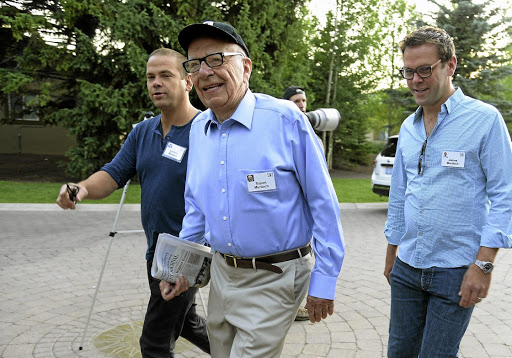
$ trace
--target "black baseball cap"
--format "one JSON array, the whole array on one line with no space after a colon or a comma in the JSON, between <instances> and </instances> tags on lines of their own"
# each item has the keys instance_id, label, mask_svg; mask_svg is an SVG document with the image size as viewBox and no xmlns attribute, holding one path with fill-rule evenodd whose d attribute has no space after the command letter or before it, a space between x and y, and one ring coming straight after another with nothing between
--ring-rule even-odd
<instances>
[{"instance_id":1,"label":"black baseball cap","mask_svg":"<svg viewBox=\"0 0 512 358\"><path fill-rule=\"evenodd\" d=\"M305 94L305 92L303 88L298 86L291 86L287 88L286 88L284 92L283 98L288 100L293 96L297 94Z\"/></svg>"},{"instance_id":2,"label":"black baseball cap","mask_svg":"<svg viewBox=\"0 0 512 358\"><path fill-rule=\"evenodd\" d=\"M243 48L248 58L249 56L249 52L243 40L233 27L229 24L220 22L206 21L205 22L196 24L189 25L182 29L178 35L178 41L185 52L188 53L188 48L191 42L197 38L202 36L207 37L214 37L212 38L220 37L230 42L236 43Z\"/></svg>"}]
</instances>

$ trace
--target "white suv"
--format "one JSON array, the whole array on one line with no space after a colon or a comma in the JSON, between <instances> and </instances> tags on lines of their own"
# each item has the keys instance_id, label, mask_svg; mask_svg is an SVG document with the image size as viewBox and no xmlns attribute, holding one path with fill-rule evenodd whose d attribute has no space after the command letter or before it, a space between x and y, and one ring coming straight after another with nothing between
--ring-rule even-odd
<instances>
[{"instance_id":1,"label":"white suv","mask_svg":"<svg viewBox=\"0 0 512 358\"><path fill-rule=\"evenodd\" d=\"M372 187L373 192L381 196L389 196L391 177L397 147L398 135L389 136L387 143L380 153L379 153L374 161L374 170L371 177Z\"/></svg>"}]
</instances>

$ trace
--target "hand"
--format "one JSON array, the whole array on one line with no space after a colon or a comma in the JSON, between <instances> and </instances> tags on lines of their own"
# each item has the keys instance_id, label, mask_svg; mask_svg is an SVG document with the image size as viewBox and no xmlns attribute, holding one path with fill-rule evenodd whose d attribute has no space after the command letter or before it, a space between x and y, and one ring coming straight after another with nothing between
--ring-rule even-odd
<instances>
[{"instance_id":1,"label":"hand","mask_svg":"<svg viewBox=\"0 0 512 358\"><path fill-rule=\"evenodd\" d=\"M87 197L88 193L87 189L83 186L72 183L68 183L61 186L58 198L57 197L56 202L62 209L76 209L76 204L70 198L70 194L68 188L68 184L72 188L76 187L78 190L75 199L76 202L80 202L82 200Z\"/></svg>"},{"instance_id":2,"label":"hand","mask_svg":"<svg viewBox=\"0 0 512 358\"><path fill-rule=\"evenodd\" d=\"M327 317L327 314L332 315L334 312L334 301L332 300L319 298L312 296L308 295L307 298L306 308L309 314L309 318L312 323L319 322Z\"/></svg>"},{"instance_id":3,"label":"hand","mask_svg":"<svg viewBox=\"0 0 512 358\"><path fill-rule=\"evenodd\" d=\"M464 276L459 293L459 295L461 298L459 305L465 308L469 308L478 303L487 296L491 281L491 277L492 273L484 274L480 268L473 264L471 264Z\"/></svg>"},{"instance_id":4,"label":"hand","mask_svg":"<svg viewBox=\"0 0 512 358\"><path fill-rule=\"evenodd\" d=\"M390 281L390 274L394 265L395 259L396 261L397 251L397 246L388 244L386 255L384 272L384 276L385 276L389 284L391 284Z\"/></svg>"},{"instance_id":5,"label":"hand","mask_svg":"<svg viewBox=\"0 0 512 358\"><path fill-rule=\"evenodd\" d=\"M174 298L178 296L189 289L189 283L187 279L183 276L179 275L175 283L170 283L164 280L160 281L159 286L161 293L162 297L165 301L169 301Z\"/></svg>"}]
</instances>

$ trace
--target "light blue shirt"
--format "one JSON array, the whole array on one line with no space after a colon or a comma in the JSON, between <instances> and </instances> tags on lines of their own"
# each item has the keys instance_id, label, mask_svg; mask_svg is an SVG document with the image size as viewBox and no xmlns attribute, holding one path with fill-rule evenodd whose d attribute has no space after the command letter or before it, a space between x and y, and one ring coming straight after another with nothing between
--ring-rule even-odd
<instances>
[{"instance_id":1,"label":"light blue shirt","mask_svg":"<svg viewBox=\"0 0 512 358\"><path fill-rule=\"evenodd\" d=\"M399 259L416 268L442 267L446 268L466 266L474 262L480 246L495 248L512 248L512 148L509 134L501 114L492 106L466 96L459 89L442 105L435 127L427 140L421 107L404 121L400 131L390 190L388 217L385 227L385 234L390 245L399 245ZM427 143L422 158L422 175L418 175L418 164L421 150L426 139Z\"/></svg>"},{"instance_id":2,"label":"light blue shirt","mask_svg":"<svg viewBox=\"0 0 512 358\"><path fill-rule=\"evenodd\" d=\"M185 198L186 212L180 237L191 241L200 242L206 230L206 239L215 251L240 257L252 257L272 254L305 246L314 238L312 244L315 254L315 263L312 273L309 295L333 300L337 280L344 257L344 242L338 200L331 181L321 147L308 121L293 102L278 99L262 94L253 94L249 89L232 117L220 124L209 109L196 118L191 128Z\"/></svg>"}]
</instances>

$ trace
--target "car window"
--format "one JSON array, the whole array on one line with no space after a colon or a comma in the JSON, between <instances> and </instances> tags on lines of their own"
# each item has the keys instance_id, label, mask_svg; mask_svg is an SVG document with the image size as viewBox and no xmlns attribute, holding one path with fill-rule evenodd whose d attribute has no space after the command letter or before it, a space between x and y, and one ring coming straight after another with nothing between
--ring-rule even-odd
<instances>
[{"instance_id":1,"label":"car window","mask_svg":"<svg viewBox=\"0 0 512 358\"><path fill-rule=\"evenodd\" d=\"M391 157L395 157L397 146L397 142L398 138L390 138L388 142L384 148L382 149L381 154L382 156Z\"/></svg>"}]
</instances>

